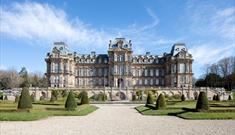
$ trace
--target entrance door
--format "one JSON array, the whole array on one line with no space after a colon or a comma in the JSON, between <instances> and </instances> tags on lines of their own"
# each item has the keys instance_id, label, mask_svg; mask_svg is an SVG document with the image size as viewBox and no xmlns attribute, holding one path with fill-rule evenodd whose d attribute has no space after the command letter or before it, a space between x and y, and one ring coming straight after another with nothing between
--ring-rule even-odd
<instances>
[{"instance_id":1,"label":"entrance door","mask_svg":"<svg viewBox=\"0 0 235 135\"><path fill-rule=\"evenodd\" d=\"M116 81L118 81L118 87L121 87L119 86L124 87L124 82L122 78L120 78Z\"/></svg>"}]
</instances>

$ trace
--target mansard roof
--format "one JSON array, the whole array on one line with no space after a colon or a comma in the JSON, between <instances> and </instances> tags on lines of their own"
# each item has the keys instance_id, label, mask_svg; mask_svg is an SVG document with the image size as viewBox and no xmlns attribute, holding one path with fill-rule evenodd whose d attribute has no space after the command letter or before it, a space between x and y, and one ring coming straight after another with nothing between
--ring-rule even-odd
<instances>
[{"instance_id":1,"label":"mansard roof","mask_svg":"<svg viewBox=\"0 0 235 135\"><path fill-rule=\"evenodd\" d=\"M132 44L130 39L128 42L125 38L115 38L114 40L110 40L109 47L111 49L131 49Z\"/></svg>"},{"instance_id":2,"label":"mansard roof","mask_svg":"<svg viewBox=\"0 0 235 135\"><path fill-rule=\"evenodd\" d=\"M177 43L173 45L171 52L172 56L174 56L178 54L178 53L182 51L186 51L187 53L187 49L185 44L183 43Z\"/></svg>"},{"instance_id":3,"label":"mansard roof","mask_svg":"<svg viewBox=\"0 0 235 135\"><path fill-rule=\"evenodd\" d=\"M70 52L69 51L67 44L66 44L63 42L54 42L54 46L52 50L52 52L57 53L59 53L61 55L66 55Z\"/></svg>"}]
</instances>

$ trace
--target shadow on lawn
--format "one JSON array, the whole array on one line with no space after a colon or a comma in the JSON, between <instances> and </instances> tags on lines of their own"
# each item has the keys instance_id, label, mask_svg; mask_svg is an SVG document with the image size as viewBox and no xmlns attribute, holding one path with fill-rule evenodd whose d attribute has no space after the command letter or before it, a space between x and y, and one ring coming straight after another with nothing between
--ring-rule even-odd
<instances>
[{"instance_id":1,"label":"shadow on lawn","mask_svg":"<svg viewBox=\"0 0 235 135\"><path fill-rule=\"evenodd\" d=\"M64 111L66 109L64 108L45 108L46 110L51 111Z\"/></svg>"}]
</instances>

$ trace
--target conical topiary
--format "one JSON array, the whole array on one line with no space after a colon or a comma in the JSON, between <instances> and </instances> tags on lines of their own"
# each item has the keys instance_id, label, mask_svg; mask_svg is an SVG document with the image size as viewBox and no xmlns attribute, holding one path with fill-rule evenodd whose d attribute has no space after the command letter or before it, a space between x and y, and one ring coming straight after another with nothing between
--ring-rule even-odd
<instances>
[{"instance_id":1,"label":"conical topiary","mask_svg":"<svg viewBox=\"0 0 235 135\"><path fill-rule=\"evenodd\" d=\"M70 111L71 110L75 110L75 109L77 106L74 95L72 91L70 91L67 97L66 103L65 104L65 108Z\"/></svg>"},{"instance_id":2,"label":"conical topiary","mask_svg":"<svg viewBox=\"0 0 235 135\"><path fill-rule=\"evenodd\" d=\"M156 102L156 108L157 110L161 109L165 109L166 108L166 104L164 95L160 94Z\"/></svg>"},{"instance_id":3,"label":"conical topiary","mask_svg":"<svg viewBox=\"0 0 235 135\"><path fill-rule=\"evenodd\" d=\"M35 95L33 94L31 94L31 101L34 102L35 102Z\"/></svg>"},{"instance_id":4,"label":"conical topiary","mask_svg":"<svg viewBox=\"0 0 235 135\"><path fill-rule=\"evenodd\" d=\"M232 100L231 95L229 95L228 100Z\"/></svg>"},{"instance_id":5,"label":"conical topiary","mask_svg":"<svg viewBox=\"0 0 235 135\"><path fill-rule=\"evenodd\" d=\"M83 104L89 104L89 101L88 96L86 91L82 91L79 95L80 95L81 103L80 101L81 106Z\"/></svg>"},{"instance_id":6,"label":"conical topiary","mask_svg":"<svg viewBox=\"0 0 235 135\"><path fill-rule=\"evenodd\" d=\"M150 104L153 104L154 103L153 98L153 96L151 92L148 92L146 103L146 106Z\"/></svg>"},{"instance_id":7,"label":"conical topiary","mask_svg":"<svg viewBox=\"0 0 235 135\"><path fill-rule=\"evenodd\" d=\"M205 111L209 110L209 105L207 96L205 92L200 92L198 100L196 106L196 110L199 111Z\"/></svg>"},{"instance_id":8,"label":"conical topiary","mask_svg":"<svg viewBox=\"0 0 235 135\"><path fill-rule=\"evenodd\" d=\"M217 97L215 96L217 95L213 95L213 101L215 101Z\"/></svg>"},{"instance_id":9,"label":"conical topiary","mask_svg":"<svg viewBox=\"0 0 235 135\"><path fill-rule=\"evenodd\" d=\"M184 94L182 94L181 97L181 101L185 101L185 99L186 99Z\"/></svg>"},{"instance_id":10,"label":"conical topiary","mask_svg":"<svg viewBox=\"0 0 235 135\"><path fill-rule=\"evenodd\" d=\"M217 94L216 99L216 101L220 101L220 97L219 94Z\"/></svg>"},{"instance_id":11,"label":"conical topiary","mask_svg":"<svg viewBox=\"0 0 235 135\"><path fill-rule=\"evenodd\" d=\"M23 87L23 91L22 89L18 104L18 109L27 109L32 108L32 104L30 95L28 90L29 89L25 87L24 89Z\"/></svg>"}]
</instances>

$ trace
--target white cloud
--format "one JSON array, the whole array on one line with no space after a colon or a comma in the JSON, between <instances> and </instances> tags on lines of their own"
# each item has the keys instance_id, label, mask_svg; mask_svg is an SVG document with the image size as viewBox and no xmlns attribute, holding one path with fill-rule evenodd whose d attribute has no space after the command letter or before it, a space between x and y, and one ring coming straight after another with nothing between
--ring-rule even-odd
<instances>
[{"instance_id":1,"label":"white cloud","mask_svg":"<svg viewBox=\"0 0 235 135\"><path fill-rule=\"evenodd\" d=\"M196 45L189 49L189 52L193 54L193 57L195 61L195 65L196 64L203 66L207 64L211 64L218 61L219 60L227 56L229 56L234 55L235 47L234 45L220 46L214 46L213 44L209 43L208 44L204 44Z\"/></svg>"},{"instance_id":2,"label":"white cloud","mask_svg":"<svg viewBox=\"0 0 235 135\"><path fill-rule=\"evenodd\" d=\"M11 6L1 7L1 11L2 11L0 19L1 21L1 32L5 33L14 37L23 38L33 41L36 40L52 42L55 41L65 41L69 43L81 46L84 45L102 45L106 43L111 37L103 31L95 29L85 24L77 18L73 19L74 20L69 20L66 13L62 10L58 9L53 6L46 4L42 4L34 2L27 2L22 4L16 3Z\"/></svg>"}]
</instances>

